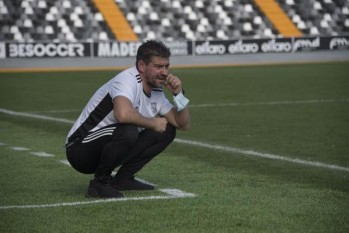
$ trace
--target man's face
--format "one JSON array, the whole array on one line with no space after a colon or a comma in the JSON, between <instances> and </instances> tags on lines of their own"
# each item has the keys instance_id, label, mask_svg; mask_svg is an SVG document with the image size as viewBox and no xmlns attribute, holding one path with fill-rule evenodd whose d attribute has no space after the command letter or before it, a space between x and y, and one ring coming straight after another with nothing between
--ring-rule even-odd
<instances>
[{"instance_id":1,"label":"man's face","mask_svg":"<svg viewBox=\"0 0 349 233\"><path fill-rule=\"evenodd\" d=\"M157 57L152 57L151 61L146 65L144 63L144 75L147 85L152 88L161 88L164 83L168 74L169 74L169 59L167 58L158 57L156 56Z\"/></svg>"}]
</instances>

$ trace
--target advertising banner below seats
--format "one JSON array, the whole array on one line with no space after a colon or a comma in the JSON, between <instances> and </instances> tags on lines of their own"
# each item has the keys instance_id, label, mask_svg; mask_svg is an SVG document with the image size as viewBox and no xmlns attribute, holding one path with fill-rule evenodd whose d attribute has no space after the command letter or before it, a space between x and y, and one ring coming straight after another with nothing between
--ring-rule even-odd
<instances>
[{"instance_id":1,"label":"advertising banner below seats","mask_svg":"<svg viewBox=\"0 0 349 233\"><path fill-rule=\"evenodd\" d=\"M199 41L195 42L194 51L196 55L212 55L235 54L242 54L265 53L272 53L276 52L279 53L292 52L292 38L283 38L281 39L257 39L235 40L213 41Z\"/></svg>"},{"instance_id":2,"label":"advertising banner below seats","mask_svg":"<svg viewBox=\"0 0 349 233\"><path fill-rule=\"evenodd\" d=\"M90 43L0 43L0 58L40 58L61 57L87 57L91 56Z\"/></svg>"},{"instance_id":3,"label":"advertising banner below seats","mask_svg":"<svg viewBox=\"0 0 349 233\"><path fill-rule=\"evenodd\" d=\"M349 36L334 36L332 37L309 37L287 38L263 39L216 40L196 41L177 40L168 42L164 42L171 50L173 56L190 55L227 55L244 54L267 53L291 53L308 51L329 50L349 50ZM141 42L128 42L108 41L110 42L58 43L27 43L5 42L0 42L0 59L11 58L31 58L86 57L135 57Z\"/></svg>"},{"instance_id":4,"label":"advertising banner below seats","mask_svg":"<svg viewBox=\"0 0 349 233\"><path fill-rule=\"evenodd\" d=\"M93 46L93 52L94 56L99 57L132 57L136 56L138 47L141 45L141 42L120 42L114 41L116 42L106 42L94 43ZM167 45L166 46L170 48L172 55L176 56L179 55L190 55L188 47L190 46L188 41L184 41L178 40L180 41L163 42Z\"/></svg>"}]
</instances>

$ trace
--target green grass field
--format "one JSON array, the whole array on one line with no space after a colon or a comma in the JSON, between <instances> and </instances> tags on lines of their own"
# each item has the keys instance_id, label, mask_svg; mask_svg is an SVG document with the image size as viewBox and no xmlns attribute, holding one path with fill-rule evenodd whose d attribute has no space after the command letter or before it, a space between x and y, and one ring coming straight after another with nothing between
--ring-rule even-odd
<instances>
[{"instance_id":1,"label":"green grass field","mask_svg":"<svg viewBox=\"0 0 349 233\"><path fill-rule=\"evenodd\" d=\"M137 177L158 185L155 191L145 192L124 192L126 199L107 202L85 198L88 183L92 176L80 174L65 164L64 140L71 125L96 89L119 71L0 73L0 232L188 232L349 232L349 62L317 64L175 69L171 71L182 79L187 95L191 102L192 127L189 131L178 132L176 141L142 170ZM164 193L162 189L176 189L193 195L180 197Z\"/></svg>"}]
</instances>

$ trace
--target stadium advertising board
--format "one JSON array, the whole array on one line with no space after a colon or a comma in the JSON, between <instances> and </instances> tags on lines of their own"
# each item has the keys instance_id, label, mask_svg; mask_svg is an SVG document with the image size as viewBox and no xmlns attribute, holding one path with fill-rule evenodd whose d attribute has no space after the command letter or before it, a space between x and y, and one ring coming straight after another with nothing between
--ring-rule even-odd
<instances>
[{"instance_id":1,"label":"stadium advertising board","mask_svg":"<svg viewBox=\"0 0 349 233\"><path fill-rule=\"evenodd\" d=\"M100 57L129 57L136 56L138 47L141 45L141 42L107 42L105 43L93 43L93 56ZM187 41L174 41L172 42L165 42L166 46L170 48L172 55L190 55L189 51L188 53L188 48L191 44Z\"/></svg>"},{"instance_id":2,"label":"stadium advertising board","mask_svg":"<svg viewBox=\"0 0 349 233\"><path fill-rule=\"evenodd\" d=\"M349 36L338 36L334 37L326 37L322 38L322 49L329 50L348 50L349 48Z\"/></svg>"},{"instance_id":3,"label":"stadium advertising board","mask_svg":"<svg viewBox=\"0 0 349 233\"><path fill-rule=\"evenodd\" d=\"M137 50L141 43L139 42L107 42L105 43L93 43L93 56L100 57L125 57L136 56Z\"/></svg>"},{"instance_id":4,"label":"stadium advertising board","mask_svg":"<svg viewBox=\"0 0 349 233\"><path fill-rule=\"evenodd\" d=\"M323 50L349 50L349 36L336 36L334 37L310 37L288 38L263 39L225 40L193 41L185 41L181 40L168 42L164 42L171 50L173 56L188 55L204 55L243 54L266 53L284 53L308 51ZM137 50L142 42L122 42L113 41L109 42L72 43L22 43L0 42L0 58L34 58L67 57L132 57L136 56Z\"/></svg>"},{"instance_id":5,"label":"stadium advertising board","mask_svg":"<svg viewBox=\"0 0 349 233\"><path fill-rule=\"evenodd\" d=\"M294 38L293 47L293 51L296 52L304 51L323 50L348 50L349 48L349 36L336 36L334 37L310 37Z\"/></svg>"},{"instance_id":6,"label":"stadium advertising board","mask_svg":"<svg viewBox=\"0 0 349 233\"><path fill-rule=\"evenodd\" d=\"M10 58L37 58L46 57L44 58L51 57L83 57L90 56L90 43L4 43L1 50L0 54L5 57Z\"/></svg>"},{"instance_id":7,"label":"stadium advertising board","mask_svg":"<svg viewBox=\"0 0 349 233\"><path fill-rule=\"evenodd\" d=\"M173 41L171 42L165 42L166 46L171 49L171 54L175 56L186 55L191 55L192 53L192 43L188 41Z\"/></svg>"},{"instance_id":8,"label":"stadium advertising board","mask_svg":"<svg viewBox=\"0 0 349 233\"><path fill-rule=\"evenodd\" d=\"M319 37L303 37L301 38L294 38L293 45L293 52L306 51L310 51L321 50L321 38Z\"/></svg>"},{"instance_id":9,"label":"stadium advertising board","mask_svg":"<svg viewBox=\"0 0 349 233\"><path fill-rule=\"evenodd\" d=\"M6 58L6 47L5 49L6 44L2 42L0 42L0 60L2 58Z\"/></svg>"},{"instance_id":10,"label":"stadium advertising board","mask_svg":"<svg viewBox=\"0 0 349 233\"><path fill-rule=\"evenodd\" d=\"M199 41L195 42L194 47L194 51L195 55L211 55L234 54L242 54L265 53L277 53L300 52L304 51L327 50L349 50L349 36L336 36L334 37L310 37L288 38L264 39L235 40L217 41Z\"/></svg>"},{"instance_id":11,"label":"stadium advertising board","mask_svg":"<svg viewBox=\"0 0 349 233\"><path fill-rule=\"evenodd\" d=\"M265 53L277 52L276 53L292 52L292 38L283 38L281 39L261 39L237 40L215 41L197 41L194 46L195 55L211 55L234 54L242 54Z\"/></svg>"}]
</instances>

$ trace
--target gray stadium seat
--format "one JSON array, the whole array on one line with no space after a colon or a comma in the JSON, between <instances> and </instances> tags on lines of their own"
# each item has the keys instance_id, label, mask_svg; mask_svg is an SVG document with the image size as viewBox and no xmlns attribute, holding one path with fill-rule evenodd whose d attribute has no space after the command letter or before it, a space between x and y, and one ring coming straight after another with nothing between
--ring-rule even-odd
<instances>
[{"instance_id":1,"label":"gray stadium seat","mask_svg":"<svg viewBox=\"0 0 349 233\"><path fill-rule=\"evenodd\" d=\"M306 1L298 0L277 0L282 7L287 10L288 15L298 27L305 35L318 35L329 36L344 35L348 35L349 33L348 27L345 26L345 22L349 17L349 12L347 15L345 12L349 4L349 1L343 0L310 0Z\"/></svg>"},{"instance_id":2,"label":"gray stadium seat","mask_svg":"<svg viewBox=\"0 0 349 233\"><path fill-rule=\"evenodd\" d=\"M257 7L252 0L197 0L190 1L180 0L161 0L157 1L143 0L115 0L127 19L131 27L141 40L146 39L160 39L169 41L178 39L197 40L255 38L273 38L279 36L272 24ZM0 40L12 40L20 42L27 41L100 41L115 40L114 36L108 27L102 15L95 7L92 0L0 0L0 23L1 29ZM349 0L277 0L293 22L306 36L319 35L329 36L349 34Z\"/></svg>"}]
</instances>

